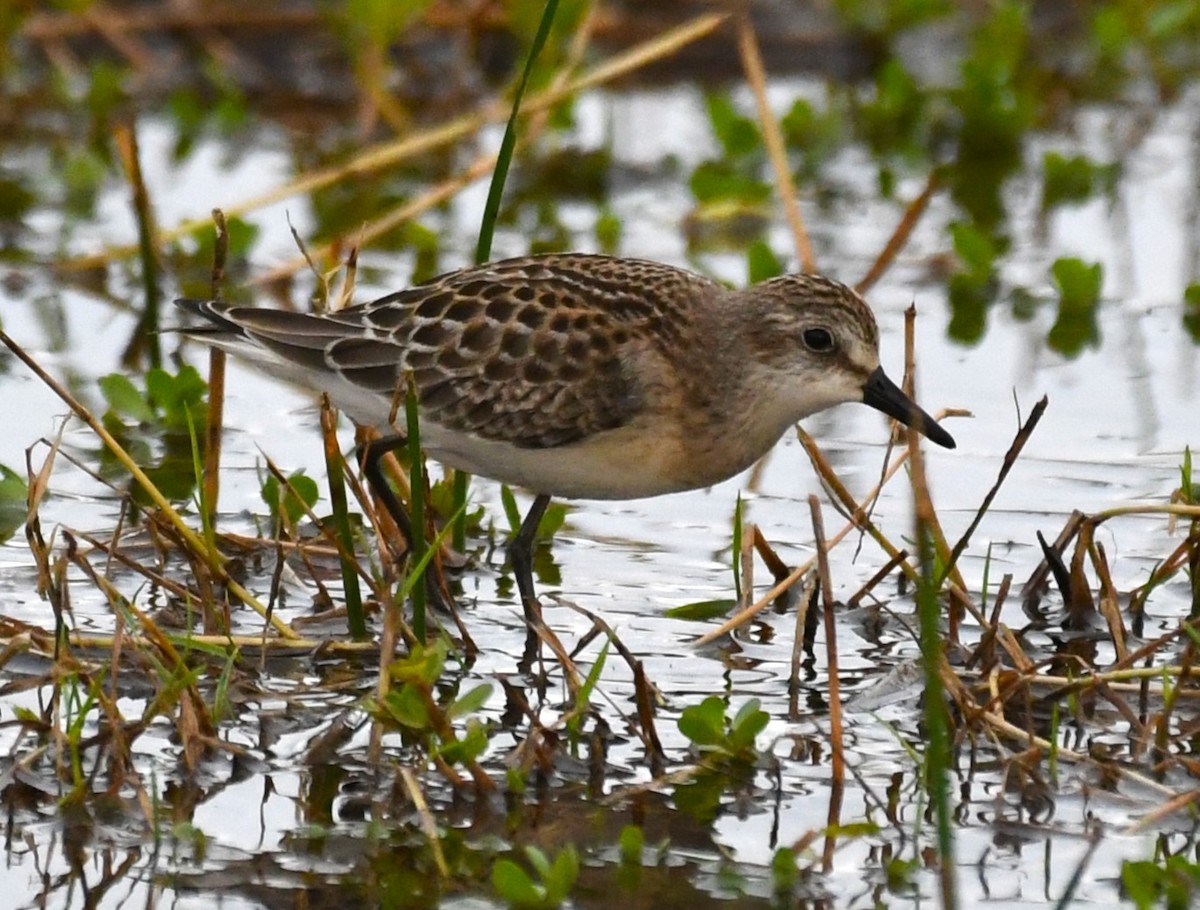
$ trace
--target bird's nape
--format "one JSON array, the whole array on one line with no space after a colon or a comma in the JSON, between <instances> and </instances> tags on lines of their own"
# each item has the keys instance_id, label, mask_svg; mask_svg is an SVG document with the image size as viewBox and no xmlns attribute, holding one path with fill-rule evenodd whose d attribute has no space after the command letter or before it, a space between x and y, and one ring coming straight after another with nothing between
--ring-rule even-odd
<instances>
[{"instance_id":1,"label":"bird's nape","mask_svg":"<svg viewBox=\"0 0 1200 910\"><path fill-rule=\"evenodd\" d=\"M948 449L955 449L956 443L952 436L938 424L936 420L921 408L878 367L869 376L863 391L862 402L916 430L933 442Z\"/></svg>"}]
</instances>

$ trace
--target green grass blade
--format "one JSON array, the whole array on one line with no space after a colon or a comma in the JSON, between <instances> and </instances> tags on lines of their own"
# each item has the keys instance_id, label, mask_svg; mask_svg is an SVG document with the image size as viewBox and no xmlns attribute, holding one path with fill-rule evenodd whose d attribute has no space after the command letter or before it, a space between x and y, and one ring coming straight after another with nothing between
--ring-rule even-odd
<instances>
[{"instance_id":1,"label":"green grass blade","mask_svg":"<svg viewBox=\"0 0 1200 910\"><path fill-rule=\"evenodd\" d=\"M732 544L733 553L732 558L732 566L735 595L735 600L740 604L742 600L741 555L743 536L743 501L739 490L737 497L735 507Z\"/></svg>"},{"instance_id":2,"label":"green grass blade","mask_svg":"<svg viewBox=\"0 0 1200 910\"><path fill-rule=\"evenodd\" d=\"M411 595L413 607L413 632L418 641L424 642L426 630L426 588L422 582L427 562L426 558L427 544L425 537L425 481L420 439L417 392L413 375L410 371L407 377L407 391L405 404L407 439L410 461L410 483L411 493L410 516L412 531L412 548L411 561L415 568L412 574L415 578L411 588Z\"/></svg>"},{"instance_id":3,"label":"green grass blade","mask_svg":"<svg viewBox=\"0 0 1200 910\"><path fill-rule=\"evenodd\" d=\"M548 38L558 5L558 0L549 0L546 4L521 75L515 90L512 107L500 148L485 207L476 250L476 264L482 264L490 258L496 219L498 215L504 187L516 142L517 119L525 90L537 59Z\"/></svg>"},{"instance_id":4,"label":"green grass blade","mask_svg":"<svg viewBox=\"0 0 1200 910\"><path fill-rule=\"evenodd\" d=\"M558 6L558 0L549 0L546 4L521 75L514 92L513 103L494 169L481 223L475 258L477 265L490 259L496 221L499 211L506 180L516 143L518 115L531 72L539 55L547 40ZM466 504L470 475L462 471L455 471L453 507L459 515L453 526L452 545L459 551L465 550L466 532Z\"/></svg>"},{"instance_id":5,"label":"green grass blade","mask_svg":"<svg viewBox=\"0 0 1200 910\"><path fill-rule=\"evenodd\" d=\"M326 435L325 457L326 471L335 531L341 543L339 558L347 616L348 630L354 640L366 640L367 632L357 567L353 557L355 546L349 515L348 499L345 486L344 461L336 444L336 437L331 432Z\"/></svg>"},{"instance_id":6,"label":"green grass blade","mask_svg":"<svg viewBox=\"0 0 1200 910\"><path fill-rule=\"evenodd\" d=\"M916 595L920 634L920 646L925 682L924 698L927 739L925 754L926 784L934 816L941 877L944 910L952 910L956 906L953 886L954 856L953 822L950 805L949 780L951 758L949 720L942 675L943 651L934 548L930 526L918 517L917 534L921 569Z\"/></svg>"}]
</instances>

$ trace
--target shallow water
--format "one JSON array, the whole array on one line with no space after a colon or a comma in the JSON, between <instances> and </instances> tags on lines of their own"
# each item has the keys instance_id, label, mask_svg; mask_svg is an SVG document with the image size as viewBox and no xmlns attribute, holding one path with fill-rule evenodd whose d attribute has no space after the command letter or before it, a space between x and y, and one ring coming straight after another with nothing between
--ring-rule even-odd
<instances>
[{"instance_id":1,"label":"shallow water","mask_svg":"<svg viewBox=\"0 0 1200 910\"><path fill-rule=\"evenodd\" d=\"M1016 250L1004 260L1003 282L1028 288L1040 302L1029 319L1017 319L1004 292L989 314L983 342L967 348L948 339L949 309L936 270L953 207L939 197L898 262L869 296L881 324L884 366L897 379L902 372L903 308L918 304L918 395L925 409L964 408L974 416L947 420L959 448L926 451L935 506L951 542L968 527L1023 417L1043 394L1050 407L959 564L972 592L1010 572L1019 586L1042 558L1034 532L1054 538L1071 513L1166 499L1177 485L1183 447L1197 444L1197 348L1180 328L1182 289L1196 279L1197 91L1160 110L1094 109L1081 115L1075 135L1046 136L1044 144L1126 163L1117 197L1041 218L1033 177L1015 179L1008 192ZM771 718L765 734L774 759L706 825L670 808L670 797L650 792L605 805L578 799L587 768L563 768L549 795L504 828L495 807L469 809L431 785L430 793L468 845L498 839L609 844L622 823L643 819L648 847L669 836L673 849L663 862L645 859L638 893L659 905L708 905L740 894L744 906L770 906L772 853L824 827L830 798L825 654L821 632L794 700L787 691L796 619L766 611L729 647L696 649L692 641L712 625L666 618L667 607L732 595L729 545L736 495L787 563L813 555L808 495L824 495L798 442L787 436L758 471L707 490L644 501L576 504L550 552L562 583L541 577L549 622L568 647L591 628L589 619L554 602L559 597L602 615L637 656L664 697L657 728L668 756L683 761L688 744L673 723L680 709L716 692L736 706L757 697ZM0 888L31 906L40 892L55 906L75 906L80 894L48 884L59 876L115 886L91 905L111 908L156 897L175 906L260 907L308 887L335 906L340 887L361 900L381 900L391 876L429 862L410 811L389 801L366 759L367 727L361 724L340 747L335 761L311 763L304 754L339 711L351 713L374 686L369 660L358 678L344 679L341 661L273 661L222 733L253 756L238 768L223 758L206 764L198 782L181 781L166 724L137 739L145 784L205 839L202 852L185 832L159 850L120 823L90 827L82 850L63 819L24 817L0 873ZM1066 767L1041 806L992 764L1003 751L979 742L976 768L954 780L962 902L1041 908L1056 900L1100 833L1076 899L1112 904L1120 860L1150 857L1156 838L1177 848L1191 844L1191 822L1171 815L1141 834L1130 826L1185 782L1110 787L1089 768ZM852 696L917 657L911 601L898 595L878 622L865 611L841 616L838 637L850 764L858 776L846 788L841 820L876 819L880 832L844 841L809 895L849 907L917 905L937 889L931 871L915 869L910 889L868 876L889 852L911 854L917 771L900 741L922 742L917 687L894 685L894 702L857 710ZM691 205L676 177L647 170L671 155L686 169L713 151L697 90L587 94L577 107L579 143L611 141L617 178L609 204L626 225L620 252L685 265L688 255L677 227ZM286 469L324 475L312 398L231 363L221 509L224 528L252 533L263 452ZM114 370L135 319L38 271L24 294L1 299L4 329L94 405L96 378ZM180 167L169 163L170 128L149 118L139 125L146 178L163 225L196 215L284 179L287 165L268 132L230 165L219 146L204 147ZM899 206L869 197L867 162L848 152L829 167L835 202L804 207L824 271L848 281L864 272L900 215ZM496 555L464 573L465 619L480 650L464 685L515 674L525 630ZM1104 263L1099 345L1066 360L1043 344L1055 313L1048 264L1066 254ZM883 418L863 407L844 406L805 422L847 485L861 495L880 474L886 439ZM55 433L65 408L20 365L5 359L0 463L18 467L37 438ZM1116 518L1098 532L1120 591L1138 585L1175 544L1164 516ZM603 792L650 780L642 748L620 721L634 708L629 667L610 656L599 685L600 710L614 731ZM116 499L61 460L41 520L106 535L114 524ZM34 591L30 557L19 535L0 548L0 587L6 616L50 628L50 610ZM252 215L262 232L250 273L293 255L287 217L303 237L313 222L305 199L293 199ZM444 215L446 267L466 263L486 190L481 184L455 198ZM74 232L72 253L135 239L123 189L107 193L94 224ZM830 558L838 598L852 596L886 558L853 534ZM902 476L887 486L873 517L893 540L911 537L909 495ZM404 285L411 263L366 250L359 299ZM1154 592L1146 636L1172 629L1187 610L1190 594L1182 577ZM112 631L111 609L80 579L73 611L77 630ZM577 906L597 906L615 861L597 846L575 896ZM733 283L745 281L741 257L713 253L698 264ZM581 205L562 214L588 249L594 210ZM496 485L476 478L473 496L503 526ZM91 459L97 444L77 423L65 435L66 447ZM556 679L536 708L547 721L557 716L566 694ZM524 252L522 232L509 228L497 237L496 257ZM497 906L489 897L457 894L439 898L445 907ZM18 705L39 711L44 691L6 698L5 720ZM818 83L780 81L778 96L819 95ZM1001 618L1016 629L1027 624L1014 588ZM890 787L909 795L895 819L880 813ZM138 716L147 694L133 690L121 702L125 716ZM287 620L309 611L303 591L280 609ZM1133 148L1119 139L1147 115L1151 125ZM484 713L495 720L505 707L498 684ZM500 736L487 760L499 770L507 747ZM246 611L234 624L256 633L261 622ZM775 250L790 246L781 222L772 229ZM1110 734L1120 748L1128 733L1114 717ZM594 641L579 658L585 672L600 648ZM384 737L385 754L404 754L400 739ZM920 190L916 179L901 183L901 199ZM142 583L117 576L132 597ZM641 128L650 110L662 128ZM826 509L828 532L842 522ZM270 571L253 580L265 592ZM10 754L15 733L0 736Z\"/></svg>"}]
</instances>

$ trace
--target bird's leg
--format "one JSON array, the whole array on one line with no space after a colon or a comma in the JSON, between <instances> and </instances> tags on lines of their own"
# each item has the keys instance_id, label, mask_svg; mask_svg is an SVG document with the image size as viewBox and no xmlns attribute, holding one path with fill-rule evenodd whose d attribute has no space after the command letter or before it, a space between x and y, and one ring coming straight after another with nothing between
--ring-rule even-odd
<instances>
[{"instance_id":1,"label":"bird's leg","mask_svg":"<svg viewBox=\"0 0 1200 910\"><path fill-rule=\"evenodd\" d=\"M413 530L408 515L399 499L384 476L381 463L384 456L407 444L407 437L399 433L366 442L359 446L357 452L363 472L375 494L382 502L404 537L410 553L413 548Z\"/></svg>"},{"instance_id":2,"label":"bird's leg","mask_svg":"<svg viewBox=\"0 0 1200 910\"><path fill-rule=\"evenodd\" d=\"M424 533L424 528L414 531L408 514L384 475L382 467L382 460L384 456L407 444L407 437L399 433L364 442L357 450L364 475L375 494L381 501L404 537L410 554L414 551L414 533ZM426 587L434 603L453 611L452 602L447 599L436 582L431 563L426 570Z\"/></svg>"},{"instance_id":3,"label":"bird's leg","mask_svg":"<svg viewBox=\"0 0 1200 910\"><path fill-rule=\"evenodd\" d=\"M518 665L522 672L530 673L539 654L540 637L538 630L542 625L541 606L537 599L532 576L532 552L539 524L550 502L550 495L538 494L509 544L507 552L518 587L527 626L523 655Z\"/></svg>"},{"instance_id":4,"label":"bird's leg","mask_svg":"<svg viewBox=\"0 0 1200 910\"><path fill-rule=\"evenodd\" d=\"M539 494L535 498L529 510L508 546L507 554L513 570L526 618L530 622L541 622L540 605L537 599L532 577L532 552L539 524L550 502L550 495Z\"/></svg>"}]
</instances>

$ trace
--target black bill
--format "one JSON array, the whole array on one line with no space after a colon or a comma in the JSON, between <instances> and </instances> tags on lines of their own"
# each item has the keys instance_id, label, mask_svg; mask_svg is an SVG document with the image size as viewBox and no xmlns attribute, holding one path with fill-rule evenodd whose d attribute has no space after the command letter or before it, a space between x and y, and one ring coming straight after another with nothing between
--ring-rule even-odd
<instances>
[{"instance_id":1,"label":"black bill","mask_svg":"<svg viewBox=\"0 0 1200 910\"><path fill-rule=\"evenodd\" d=\"M933 442L944 447L952 449L956 447L954 439L937 422L906 395L879 367L870 375L864 388L863 399L864 403L898 420L921 433Z\"/></svg>"}]
</instances>

